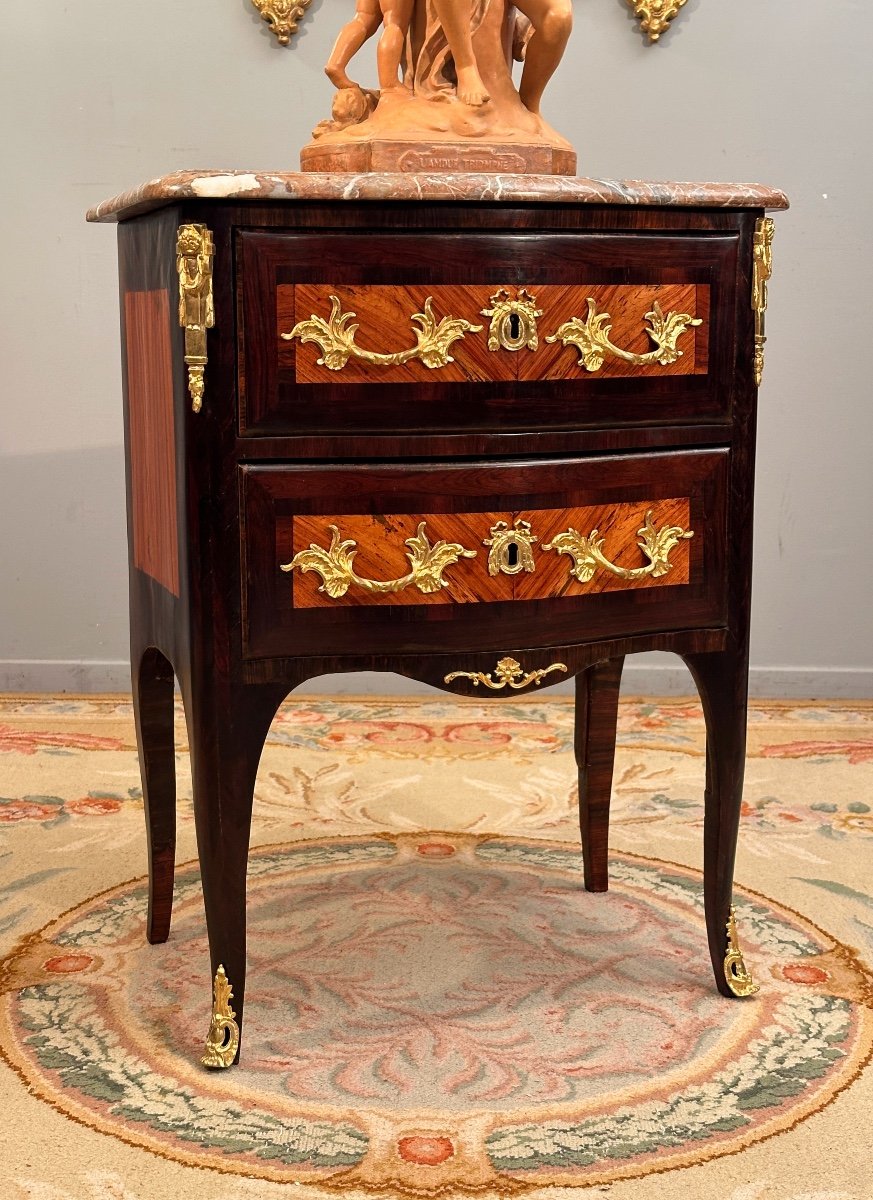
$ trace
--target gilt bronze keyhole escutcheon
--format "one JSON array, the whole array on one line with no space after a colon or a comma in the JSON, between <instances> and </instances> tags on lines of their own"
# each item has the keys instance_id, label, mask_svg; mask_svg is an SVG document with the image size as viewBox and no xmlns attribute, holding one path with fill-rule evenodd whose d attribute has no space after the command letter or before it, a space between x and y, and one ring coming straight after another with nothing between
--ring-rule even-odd
<instances>
[{"instance_id":1,"label":"gilt bronze keyhole escutcheon","mask_svg":"<svg viewBox=\"0 0 873 1200\"><path fill-rule=\"evenodd\" d=\"M501 573L512 576L524 572L533 572L536 568L531 546L538 540L537 536L532 534L530 522L517 518L511 528L505 521L498 522L490 529L491 537L483 540L483 544L490 547L488 562L488 575L495 576Z\"/></svg>"},{"instance_id":2,"label":"gilt bronze keyhole escutcheon","mask_svg":"<svg viewBox=\"0 0 873 1200\"><path fill-rule=\"evenodd\" d=\"M536 297L522 287L513 300L507 288L501 288L490 299L491 307L481 310L482 315L491 318L488 345L491 351L502 349L514 352L527 348L533 351L539 347L537 320L545 314L538 308Z\"/></svg>"}]
</instances>

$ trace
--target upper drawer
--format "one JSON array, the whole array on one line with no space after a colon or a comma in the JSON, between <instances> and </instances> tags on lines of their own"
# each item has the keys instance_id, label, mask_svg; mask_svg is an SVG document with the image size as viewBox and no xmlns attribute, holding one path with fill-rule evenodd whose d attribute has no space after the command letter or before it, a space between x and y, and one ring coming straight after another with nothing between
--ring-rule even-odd
<instances>
[{"instance_id":1,"label":"upper drawer","mask_svg":"<svg viewBox=\"0 0 873 1200\"><path fill-rule=\"evenodd\" d=\"M730 415L738 238L731 234L683 236L663 235L268 233L244 230L238 234L240 431L245 435L355 434L359 435L542 430L608 426L725 421Z\"/></svg>"}]
</instances>

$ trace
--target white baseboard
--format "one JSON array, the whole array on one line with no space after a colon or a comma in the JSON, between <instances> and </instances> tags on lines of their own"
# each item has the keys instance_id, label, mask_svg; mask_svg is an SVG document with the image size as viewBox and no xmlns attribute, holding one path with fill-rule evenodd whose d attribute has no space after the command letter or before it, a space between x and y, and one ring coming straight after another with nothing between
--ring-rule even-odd
<instances>
[{"instance_id":1,"label":"white baseboard","mask_svg":"<svg viewBox=\"0 0 873 1200\"><path fill-rule=\"evenodd\" d=\"M0 693L69 693L92 694L130 691L130 667L126 661L0 660ZM750 691L753 696L777 699L873 699L873 669L777 667L753 667L750 672ZM301 694L367 694L391 696L441 694L438 690L394 674L362 672L343 675L333 675L311 680L300 686ZM622 690L627 694L665 696L686 695L694 692L690 676L682 663L649 661L645 655L629 659L625 667ZM541 694L572 693L572 680L548 689Z\"/></svg>"}]
</instances>

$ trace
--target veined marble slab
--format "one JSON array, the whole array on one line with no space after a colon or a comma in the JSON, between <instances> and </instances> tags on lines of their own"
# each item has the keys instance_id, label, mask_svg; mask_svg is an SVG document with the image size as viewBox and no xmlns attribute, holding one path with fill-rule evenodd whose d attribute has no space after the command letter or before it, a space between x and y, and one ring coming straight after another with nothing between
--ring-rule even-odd
<instances>
[{"instance_id":1,"label":"veined marble slab","mask_svg":"<svg viewBox=\"0 0 873 1200\"><path fill-rule=\"evenodd\" d=\"M332 200L373 201L409 200L446 201L465 200L687 207L788 209L788 199L782 191L760 184L623 180L600 180L580 177L523 175L370 173L357 175L288 172L204 171L179 171L148 182L94 206L87 213L87 221L106 222L121 220L180 201L202 198L242 201L309 201Z\"/></svg>"}]
</instances>

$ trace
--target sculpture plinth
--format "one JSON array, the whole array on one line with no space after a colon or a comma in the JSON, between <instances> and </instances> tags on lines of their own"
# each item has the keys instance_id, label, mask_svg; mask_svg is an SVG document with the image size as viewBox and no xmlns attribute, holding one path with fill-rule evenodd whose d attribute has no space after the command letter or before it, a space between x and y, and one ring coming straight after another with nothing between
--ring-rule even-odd
<instances>
[{"instance_id":1,"label":"sculpture plinth","mask_svg":"<svg viewBox=\"0 0 873 1200\"><path fill-rule=\"evenodd\" d=\"M337 89L331 119L320 123L313 132L313 140L301 153L302 170L316 172L492 173L503 174L576 175L576 155L572 146L543 120L538 109L543 90L559 61L570 29L569 0L544 0L550 12L547 36L518 11L526 5L505 0L410 0L392 5L374 0L359 0L357 16L341 33L326 70ZM381 91L361 88L346 72L356 50L385 22L378 56ZM518 89L512 78L513 60L525 63ZM398 26L398 13L405 9L407 18Z\"/></svg>"},{"instance_id":2,"label":"sculpture plinth","mask_svg":"<svg viewBox=\"0 0 873 1200\"><path fill-rule=\"evenodd\" d=\"M313 142L301 152L302 170L308 172L363 174L367 172L425 174L450 173L564 175L575 176L577 159L574 150L522 142L488 143L386 139L342 143Z\"/></svg>"}]
</instances>

